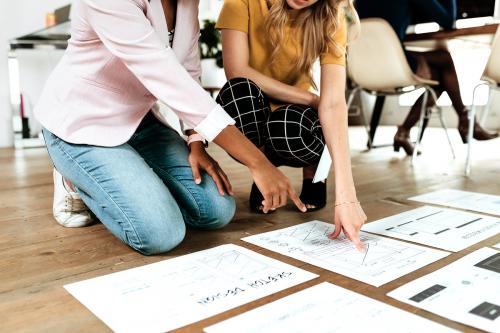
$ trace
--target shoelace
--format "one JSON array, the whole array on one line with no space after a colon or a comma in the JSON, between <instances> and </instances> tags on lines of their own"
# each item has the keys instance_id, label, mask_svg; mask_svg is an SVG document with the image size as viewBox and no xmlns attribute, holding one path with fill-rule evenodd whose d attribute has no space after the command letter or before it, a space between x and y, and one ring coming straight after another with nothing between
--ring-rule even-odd
<instances>
[{"instance_id":1,"label":"shoelace","mask_svg":"<svg viewBox=\"0 0 500 333\"><path fill-rule=\"evenodd\" d=\"M78 213L83 212L87 210L87 208L84 203L83 200L79 199L75 199L69 194L68 193L65 197L65 211L69 212Z\"/></svg>"}]
</instances>

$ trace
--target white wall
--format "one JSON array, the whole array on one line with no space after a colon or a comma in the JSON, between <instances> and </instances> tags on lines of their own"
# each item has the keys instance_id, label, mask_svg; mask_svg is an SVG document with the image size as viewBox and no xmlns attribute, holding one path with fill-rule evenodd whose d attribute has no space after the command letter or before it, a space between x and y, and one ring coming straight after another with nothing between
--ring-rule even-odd
<instances>
[{"instance_id":1,"label":"white wall","mask_svg":"<svg viewBox=\"0 0 500 333\"><path fill-rule=\"evenodd\" d=\"M45 14L65 5L71 2L71 0L18 0L14 1L0 1L0 147L12 146L13 144L10 98L8 84L8 69L7 65L8 43L9 39L33 32L44 27L45 21Z\"/></svg>"}]
</instances>

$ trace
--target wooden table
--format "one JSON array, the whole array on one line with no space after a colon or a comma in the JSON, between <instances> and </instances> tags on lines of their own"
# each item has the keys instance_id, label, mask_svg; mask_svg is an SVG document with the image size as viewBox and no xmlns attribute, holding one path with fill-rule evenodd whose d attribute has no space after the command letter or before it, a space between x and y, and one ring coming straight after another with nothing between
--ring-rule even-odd
<instances>
[{"instance_id":1,"label":"wooden table","mask_svg":"<svg viewBox=\"0 0 500 333\"><path fill-rule=\"evenodd\" d=\"M491 35L495 34L499 25L498 22L494 24L490 24L479 26L464 28L448 30L442 30L434 32L425 33L417 34L415 33L407 34L404 43L409 42L431 40L445 40L466 37L482 35Z\"/></svg>"}]
</instances>

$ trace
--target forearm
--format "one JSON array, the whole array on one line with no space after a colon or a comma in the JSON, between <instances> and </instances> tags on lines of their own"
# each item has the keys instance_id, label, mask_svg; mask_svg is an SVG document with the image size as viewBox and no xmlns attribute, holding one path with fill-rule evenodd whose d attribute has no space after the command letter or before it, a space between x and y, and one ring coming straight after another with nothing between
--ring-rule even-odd
<instances>
[{"instance_id":1,"label":"forearm","mask_svg":"<svg viewBox=\"0 0 500 333\"><path fill-rule=\"evenodd\" d=\"M336 198L349 201L356 201L356 193L353 179L350 154L348 137L347 114L347 109L345 105L325 106L324 108L320 103L319 114L320 120L324 135L325 141L332 156L335 173L335 180Z\"/></svg>"},{"instance_id":2,"label":"forearm","mask_svg":"<svg viewBox=\"0 0 500 333\"><path fill-rule=\"evenodd\" d=\"M222 148L234 158L246 166L251 169L256 168L261 165L270 163L262 152L251 142L234 126L228 126L212 141Z\"/></svg>"},{"instance_id":3,"label":"forearm","mask_svg":"<svg viewBox=\"0 0 500 333\"><path fill-rule=\"evenodd\" d=\"M315 94L300 88L286 84L267 76L248 66L243 67L240 67L236 70L226 69L226 75L229 79L237 77L243 77L251 80L257 84L268 97L291 104L297 104L310 105L314 103Z\"/></svg>"}]
</instances>

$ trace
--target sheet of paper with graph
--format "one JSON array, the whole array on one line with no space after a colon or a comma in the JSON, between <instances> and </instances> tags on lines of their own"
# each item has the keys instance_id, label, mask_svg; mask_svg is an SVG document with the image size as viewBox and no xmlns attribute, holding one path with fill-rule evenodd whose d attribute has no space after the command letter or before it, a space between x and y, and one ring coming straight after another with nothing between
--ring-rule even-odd
<instances>
[{"instance_id":1,"label":"sheet of paper with graph","mask_svg":"<svg viewBox=\"0 0 500 333\"><path fill-rule=\"evenodd\" d=\"M402 286L389 293L388 296L452 320L490 332L500 333L500 251L492 248L481 248L440 269Z\"/></svg>"},{"instance_id":2,"label":"sheet of paper with graph","mask_svg":"<svg viewBox=\"0 0 500 333\"><path fill-rule=\"evenodd\" d=\"M113 330L120 332L163 332L178 328L312 279L318 276L311 273L235 245L229 244L152 264L64 286L69 292Z\"/></svg>"},{"instance_id":3,"label":"sheet of paper with graph","mask_svg":"<svg viewBox=\"0 0 500 333\"><path fill-rule=\"evenodd\" d=\"M427 203L441 205L456 208L475 211L500 216L500 196L452 189L445 189L408 198L411 200Z\"/></svg>"},{"instance_id":4,"label":"sheet of paper with graph","mask_svg":"<svg viewBox=\"0 0 500 333\"><path fill-rule=\"evenodd\" d=\"M451 251L457 252L488 238L500 233L500 218L470 213L452 209L448 209L437 207L425 206L419 208L388 217L380 220L368 223L363 226L362 230L369 232L401 239L423 244Z\"/></svg>"},{"instance_id":5,"label":"sheet of paper with graph","mask_svg":"<svg viewBox=\"0 0 500 333\"><path fill-rule=\"evenodd\" d=\"M334 225L319 221L312 221L287 228L243 238L245 241L302 261L363 282L375 286L379 286L391 281L447 256L448 252L428 248L361 232L360 237L365 244L365 252L359 252L350 241L342 236L335 240L331 240L327 237L334 229Z\"/></svg>"},{"instance_id":6,"label":"sheet of paper with graph","mask_svg":"<svg viewBox=\"0 0 500 333\"><path fill-rule=\"evenodd\" d=\"M204 329L206 333L274 333L278 332L297 333L330 333L373 332L377 331L387 333L419 333L423 332L442 333L459 332L447 327L346 289L324 282L227 320Z\"/></svg>"}]
</instances>

